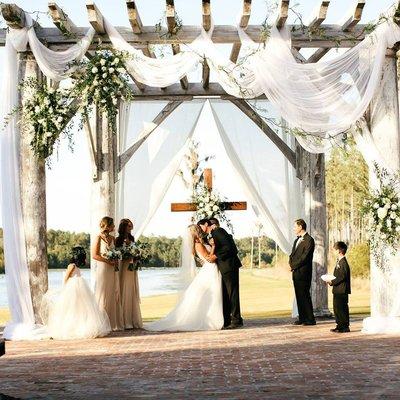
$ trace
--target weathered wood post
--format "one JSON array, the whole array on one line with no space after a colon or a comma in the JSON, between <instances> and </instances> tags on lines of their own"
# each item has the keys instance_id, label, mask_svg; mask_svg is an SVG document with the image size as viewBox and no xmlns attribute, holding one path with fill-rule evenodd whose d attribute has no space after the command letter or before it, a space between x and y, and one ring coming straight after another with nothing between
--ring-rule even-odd
<instances>
[{"instance_id":1,"label":"weathered wood post","mask_svg":"<svg viewBox=\"0 0 400 400\"><path fill-rule=\"evenodd\" d=\"M326 274L328 267L328 250L329 243L327 225L326 191L325 176L325 154L313 154L306 151L297 144L296 153L299 161L298 174L302 181L302 186L305 218L308 224L308 231L315 241L315 247L313 263L313 274L311 288L311 293L315 316L322 317L331 316L328 306L328 291L326 283L321 280L321 275Z\"/></svg>"},{"instance_id":2,"label":"weathered wood post","mask_svg":"<svg viewBox=\"0 0 400 400\"><path fill-rule=\"evenodd\" d=\"M117 173L116 162L117 164L117 136L111 129L107 115L96 108L94 111L91 119L92 123L89 129L87 129L90 139L93 144L92 154L93 168L93 180L91 198L91 243L93 239L98 233L100 219L105 216L115 218L116 214L115 191L115 185Z\"/></svg>"},{"instance_id":3,"label":"weathered wood post","mask_svg":"<svg viewBox=\"0 0 400 400\"><path fill-rule=\"evenodd\" d=\"M30 276L30 284L32 300L35 317L36 322L41 322L39 314L39 310L43 294L48 290L47 234L46 211L46 186L45 161L38 158L31 147L31 143L34 133L31 127L22 120L20 125L21 129L20 146L20 176L22 211L24 226L27 260ZM29 78L33 78L41 81L43 77L36 62L32 53L28 52L24 52L19 54L19 67L18 76L20 82ZM31 95L30 89L23 89L20 93L20 104L23 104Z\"/></svg>"},{"instance_id":4,"label":"weathered wood post","mask_svg":"<svg viewBox=\"0 0 400 400\"><path fill-rule=\"evenodd\" d=\"M380 153L384 157L386 165L390 168L395 171L400 169L400 136L399 111L398 58L399 53L396 54L394 50L388 50L384 62L381 82L371 102L369 117L370 129L374 137L374 141L378 145ZM398 270L400 263L400 251L395 255L387 254L388 260L387 270L383 271L379 268L371 256L371 317L389 317L394 300L393 296L400 288L400 283L393 279L392 271ZM377 187L378 181L370 165L370 183L371 187Z\"/></svg>"}]
</instances>

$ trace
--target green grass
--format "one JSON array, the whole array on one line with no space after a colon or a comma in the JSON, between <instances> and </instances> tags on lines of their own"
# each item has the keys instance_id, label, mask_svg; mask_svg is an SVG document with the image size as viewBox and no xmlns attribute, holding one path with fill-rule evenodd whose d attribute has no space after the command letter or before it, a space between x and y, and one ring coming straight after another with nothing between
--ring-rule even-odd
<instances>
[{"instance_id":1,"label":"green grass","mask_svg":"<svg viewBox=\"0 0 400 400\"><path fill-rule=\"evenodd\" d=\"M251 271L242 269L240 277L240 292L242 312L244 317L248 319L255 318L280 317L286 317L291 315L291 310L294 294L290 275L286 271L270 269L264 270L255 270ZM165 295L148 297L142 298L141 306L143 317L145 321L156 319L165 316L173 307L177 300L177 295ZM353 288L353 293L350 297L350 311L353 315L369 313L369 288L365 281L354 281ZM0 310L0 325L3 325L9 318L8 310ZM329 289L329 302L330 308L332 311L332 298L330 287Z\"/></svg>"}]
</instances>

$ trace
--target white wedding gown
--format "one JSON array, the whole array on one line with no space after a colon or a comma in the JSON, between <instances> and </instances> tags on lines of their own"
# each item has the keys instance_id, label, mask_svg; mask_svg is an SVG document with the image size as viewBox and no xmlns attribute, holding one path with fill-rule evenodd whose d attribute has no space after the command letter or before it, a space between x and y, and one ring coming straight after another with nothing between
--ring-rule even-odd
<instances>
[{"instance_id":1,"label":"white wedding gown","mask_svg":"<svg viewBox=\"0 0 400 400\"><path fill-rule=\"evenodd\" d=\"M111 332L110 322L105 310L99 308L94 295L86 282L82 276L79 268L75 266L69 278L60 291L46 293L43 300L42 307L43 313L42 318L47 325L48 335L54 339L66 340L71 339L85 339L105 336Z\"/></svg>"},{"instance_id":2,"label":"white wedding gown","mask_svg":"<svg viewBox=\"0 0 400 400\"><path fill-rule=\"evenodd\" d=\"M144 329L151 331L195 331L220 330L223 326L223 320L222 288L221 275L216 264L207 262L201 257L204 263L195 277L183 294L174 309L165 317L157 321L150 323L144 325Z\"/></svg>"}]
</instances>

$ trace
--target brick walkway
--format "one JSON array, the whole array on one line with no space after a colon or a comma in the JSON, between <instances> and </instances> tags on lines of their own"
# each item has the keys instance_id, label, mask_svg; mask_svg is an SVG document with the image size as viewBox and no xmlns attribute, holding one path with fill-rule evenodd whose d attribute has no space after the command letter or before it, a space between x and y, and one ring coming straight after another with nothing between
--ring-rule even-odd
<instances>
[{"instance_id":1,"label":"brick walkway","mask_svg":"<svg viewBox=\"0 0 400 400\"><path fill-rule=\"evenodd\" d=\"M138 331L115 335L107 338L74 342L49 341L37 342L6 342L6 356L0 357L0 393L19 398L74 399L182 399L186 398L197 399L215 398L220 399L308 399L312 398L373 399L400 399L400 337L390 336L368 336L360 333L361 321L353 322L353 333L342 335L330 333L332 322L323 322L314 327L297 327L289 325L287 320L274 320L250 321L242 330L210 332L154 334Z\"/></svg>"}]
</instances>

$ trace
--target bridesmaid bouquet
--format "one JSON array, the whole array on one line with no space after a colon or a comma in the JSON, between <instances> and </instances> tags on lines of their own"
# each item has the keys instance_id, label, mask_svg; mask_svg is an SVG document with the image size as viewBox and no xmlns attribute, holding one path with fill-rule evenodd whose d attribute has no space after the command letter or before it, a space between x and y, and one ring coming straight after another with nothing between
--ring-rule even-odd
<instances>
[{"instance_id":1,"label":"bridesmaid bouquet","mask_svg":"<svg viewBox=\"0 0 400 400\"><path fill-rule=\"evenodd\" d=\"M124 244L121 249L122 259L133 259L134 263L132 262L129 264L128 269L130 271L138 270L141 266L149 257L149 253L148 246L145 244L137 242L137 243Z\"/></svg>"},{"instance_id":2,"label":"bridesmaid bouquet","mask_svg":"<svg viewBox=\"0 0 400 400\"><path fill-rule=\"evenodd\" d=\"M108 260L113 261L117 261L122 259L122 255L121 251L114 249L108 249L102 256ZM119 270L118 266L116 264L115 268L115 272L118 272Z\"/></svg>"}]
</instances>

